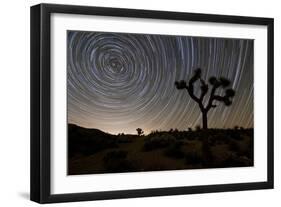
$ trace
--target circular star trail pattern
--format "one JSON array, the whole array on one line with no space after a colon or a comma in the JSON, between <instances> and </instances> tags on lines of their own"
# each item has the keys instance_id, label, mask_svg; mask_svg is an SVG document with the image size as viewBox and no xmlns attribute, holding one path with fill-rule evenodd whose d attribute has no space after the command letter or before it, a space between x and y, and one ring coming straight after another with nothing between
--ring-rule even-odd
<instances>
[{"instance_id":1,"label":"circular star trail pattern","mask_svg":"<svg viewBox=\"0 0 281 207\"><path fill-rule=\"evenodd\" d=\"M210 110L208 114L208 123L210 128L227 128L236 126L253 127L253 40L196 37L138 34L96 32L68 31L67 36L67 80L68 122L90 128L96 128L113 134L122 133L136 133L136 128L142 128L147 134L152 130L167 130L174 128L185 130L189 127L194 127L201 124L201 113L197 104L190 97L186 91L176 89L174 82L183 79L188 81L192 74L194 69L198 67L202 68L202 76L206 81L211 76L224 76L231 80L232 88L236 90L236 95L231 106L226 108L223 103L219 103L217 108ZM200 94L199 86L194 93ZM217 93L223 95L223 90Z\"/></svg>"}]
</instances>

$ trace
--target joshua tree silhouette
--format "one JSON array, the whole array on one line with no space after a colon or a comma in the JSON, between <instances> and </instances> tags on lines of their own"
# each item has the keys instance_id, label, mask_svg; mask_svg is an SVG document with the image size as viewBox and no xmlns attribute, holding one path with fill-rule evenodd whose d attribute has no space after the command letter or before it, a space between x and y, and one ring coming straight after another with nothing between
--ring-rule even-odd
<instances>
[{"instance_id":1,"label":"joshua tree silhouette","mask_svg":"<svg viewBox=\"0 0 281 207\"><path fill-rule=\"evenodd\" d=\"M209 77L209 82L212 86L212 87L207 104L205 107L203 102L204 98L208 92L209 88L209 86L201 77L202 72L200 68L194 69L194 73L187 85L186 81L182 80L178 81L175 82L176 88L180 90L182 89L186 89L192 99L196 102L197 102L202 113L202 120L203 124L202 129L208 129L207 115L210 109L218 106L213 102L216 101L223 102L226 106L230 106L232 103L232 99L235 95L235 91L230 88L226 89L230 84L230 80L227 79L223 77L218 78L214 77ZM201 92L200 97L197 97L194 92L194 84L196 81L200 81L200 86ZM220 88L222 88L226 91L224 96L216 95L216 90Z\"/></svg>"},{"instance_id":2,"label":"joshua tree silhouette","mask_svg":"<svg viewBox=\"0 0 281 207\"><path fill-rule=\"evenodd\" d=\"M136 130L139 136L141 136L144 132L141 128L137 128Z\"/></svg>"}]
</instances>

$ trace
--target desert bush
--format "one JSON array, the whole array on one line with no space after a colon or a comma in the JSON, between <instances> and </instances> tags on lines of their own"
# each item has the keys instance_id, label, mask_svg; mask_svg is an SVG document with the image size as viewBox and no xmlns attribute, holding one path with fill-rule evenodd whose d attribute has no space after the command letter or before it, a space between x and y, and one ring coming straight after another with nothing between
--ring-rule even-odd
<instances>
[{"instance_id":1,"label":"desert bush","mask_svg":"<svg viewBox=\"0 0 281 207\"><path fill-rule=\"evenodd\" d=\"M81 141L77 142L71 142L69 145L69 152L70 156L75 154L79 153L85 156L86 156L92 155L100 151L102 151L110 148L114 148L118 147L117 141L113 139L110 139L106 140L106 138L102 139L98 137L96 137L93 139L85 137L81 137Z\"/></svg>"},{"instance_id":2,"label":"desert bush","mask_svg":"<svg viewBox=\"0 0 281 207\"><path fill-rule=\"evenodd\" d=\"M121 144L125 143L129 143L133 142L133 140L131 136L130 138L127 134L127 137L126 135L122 135L117 137L117 142Z\"/></svg>"},{"instance_id":3,"label":"desert bush","mask_svg":"<svg viewBox=\"0 0 281 207\"><path fill-rule=\"evenodd\" d=\"M157 130L152 130L149 135L155 135L159 133L161 133Z\"/></svg>"},{"instance_id":4,"label":"desert bush","mask_svg":"<svg viewBox=\"0 0 281 207\"><path fill-rule=\"evenodd\" d=\"M118 159L114 160L108 161L104 163L104 166L106 170L106 172L110 172L114 173L121 172L131 172L136 170L137 169L134 162L130 161L126 159Z\"/></svg>"},{"instance_id":5,"label":"desert bush","mask_svg":"<svg viewBox=\"0 0 281 207\"><path fill-rule=\"evenodd\" d=\"M246 153L245 154L246 156L252 160L253 160L254 154L254 142L253 137L251 137L248 144L248 149Z\"/></svg>"},{"instance_id":6,"label":"desert bush","mask_svg":"<svg viewBox=\"0 0 281 207\"><path fill-rule=\"evenodd\" d=\"M128 152L124 150L116 150L108 152L106 155L105 155L103 160L104 162L104 166L106 170L106 172L124 172L133 171L137 168L136 167L135 163L127 159L127 156Z\"/></svg>"},{"instance_id":7,"label":"desert bush","mask_svg":"<svg viewBox=\"0 0 281 207\"><path fill-rule=\"evenodd\" d=\"M125 159L127 156L128 152L123 150L112 150L114 151L109 151L104 157L104 161L107 162L108 160L121 159Z\"/></svg>"},{"instance_id":8,"label":"desert bush","mask_svg":"<svg viewBox=\"0 0 281 207\"><path fill-rule=\"evenodd\" d=\"M228 143L228 146L229 150L233 151L234 152L239 152L240 151L240 147L238 142L234 140L230 140Z\"/></svg>"},{"instance_id":9,"label":"desert bush","mask_svg":"<svg viewBox=\"0 0 281 207\"><path fill-rule=\"evenodd\" d=\"M163 134L159 136L154 136L150 137L147 139L145 141L143 148L144 151L148 151L157 149L164 148L174 143L176 140L174 136L167 134Z\"/></svg>"},{"instance_id":10,"label":"desert bush","mask_svg":"<svg viewBox=\"0 0 281 207\"><path fill-rule=\"evenodd\" d=\"M170 146L164 151L164 155L168 157L179 159L184 158L185 155L181 148L183 144L183 143L178 141L174 143Z\"/></svg>"},{"instance_id":11,"label":"desert bush","mask_svg":"<svg viewBox=\"0 0 281 207\"><path fill-rule=\"evenodd\" d=\"M192 151L191 152L187 152L185 155L185 160L186 164L196 165L198 164L202 164L203 160L202 155L201 156L200 152Z\"/></svg>"},{"instance_id":12,"label":"desert bush","mask_svg":"<svg viewBox=\"0 0 281 207\"><path fill-rule=\"evenodd\" d=\"M253 129L242 129L240 130L244 132L242 133L246 135L246 136L253 137L253 133L254 133Z\"/></svg>"},{"instance_id":13,"label":"desert bush","mask_svg":"<svg viewBox=\"0 0 281 207\"><path fill-rule=\"evenodd\" d=\"M237 156L237 154L236 153L232 153L231 156L228 157L222 164L223 167L236 167L251 166L253 165L253 161L248 158L244 156Z\"/></svg>"},{"instance_id":14,"label":"desert bush","mask_svg":"<svg viewBox=\"0 0 281 207\"><path fill-rule=\"evenodd\" d=\"M199 125L198 124L195 128L196 131L200 131L201 130L201 126Z\"/></svg>"},{"instance_id":15,"label":"desert bush","mask_svg":"<svg viewBox=\"0 0 281 207\"><path fill-rule=\"evenodd\" d=\"M240 134L237 130L235 131L231 130L229 133L229 136L233 139L238 140L240 140L238 141L243 140L243 136L241 136L241 132Z\"/></svg>"}]
</instances>

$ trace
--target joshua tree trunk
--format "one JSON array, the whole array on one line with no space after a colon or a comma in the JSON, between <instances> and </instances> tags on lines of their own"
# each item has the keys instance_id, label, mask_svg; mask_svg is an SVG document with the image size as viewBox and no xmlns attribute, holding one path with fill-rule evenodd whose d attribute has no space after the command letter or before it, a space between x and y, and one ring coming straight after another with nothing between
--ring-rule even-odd
<instances>
[{"instance_id":1,"label":"joshua tree trunk","mask_svg":"<svg viewBox=\"0 0 281 207\"><path fill-rule=\"evenodd\" d=\"M207 111L202 111L202 120L203 124L202 128L204 129L208 129L207 116Z\"/></svg>"}]
</instances>

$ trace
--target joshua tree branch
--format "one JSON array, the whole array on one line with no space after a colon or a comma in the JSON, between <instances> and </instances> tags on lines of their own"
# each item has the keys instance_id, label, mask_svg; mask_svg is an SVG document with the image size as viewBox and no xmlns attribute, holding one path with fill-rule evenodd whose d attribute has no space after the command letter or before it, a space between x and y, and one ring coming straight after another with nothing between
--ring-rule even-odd
<instances>
[{"instance_id":1,"label":"joshua tree branch","mask_svg":"<svg viewBox=\"0 0 281 207\"><path fill-rule=\"evenodd\" d=\"M208 87L208 86L204 80L202 79L200 79L201 85L201 93L200 98L199 98L201 102L203 101L204 97L207 93L209 88Z\"/></svg>"},{"instance_id":2,"label":"joshua tree branch","mask_svg":"<svg viewBox=\"0 0 281 207\"><path fill-rule=\"evenodd\" d=\"M206 111L209 111L211 107L215 106L213 105L213 101L215 96L215 93L218 87L217 85L213 85L210 95L208 103L206 107Z\"/></svg>"},{"instance_id":3,"label":"joshua tree branch","mask_svg":"<svg viewBox=\"0 0 281 207\"><path fill-rule=\"evenodd\" d=\"M225 97L226 96L223 96L215 95L213 99L219 101L224 101Z\"/></svg>"},{"instance_id":4,"label":"joshua tree branch","mask_svg":"<svg viewBox=\"0 0 281 207\"><path fill-rule=\"evenodd\" d=\"M204 97L208 91L208 86L202 78L201 80L201 69L199 68L194 71L194 75L192 77L189 81L188 86L186 86L186 88L188 92L192 99L196 101L199 105L201 110L203 111L204 109L203 103L202 102ZM194 83L199 80L200 80L201 86L201 92L200 97L197 97L194 93Z\"/></svg>"},{"instance_id":5,"label":"joshua tree branch","mask_svg":"<svg viewBox=\"0 0 281 207\"><path fill-rule=\"evenodd\" d=\"M200 101L200 99L194 95L196 94L193 93L193 89L191 87L187 86L186 88L191 98L197 102L198 104Z\"/></svg>"},{"instance_id":6,"label":"joshua tree branch","mask_svg":"<svg viewBox=\"0 0 281 207\"><path fill-rule=\"evenodd\" d=\"M218 106L214 104L212 104L212 105L210 106L214 108Z\"/></svg>"}]
</instances>

